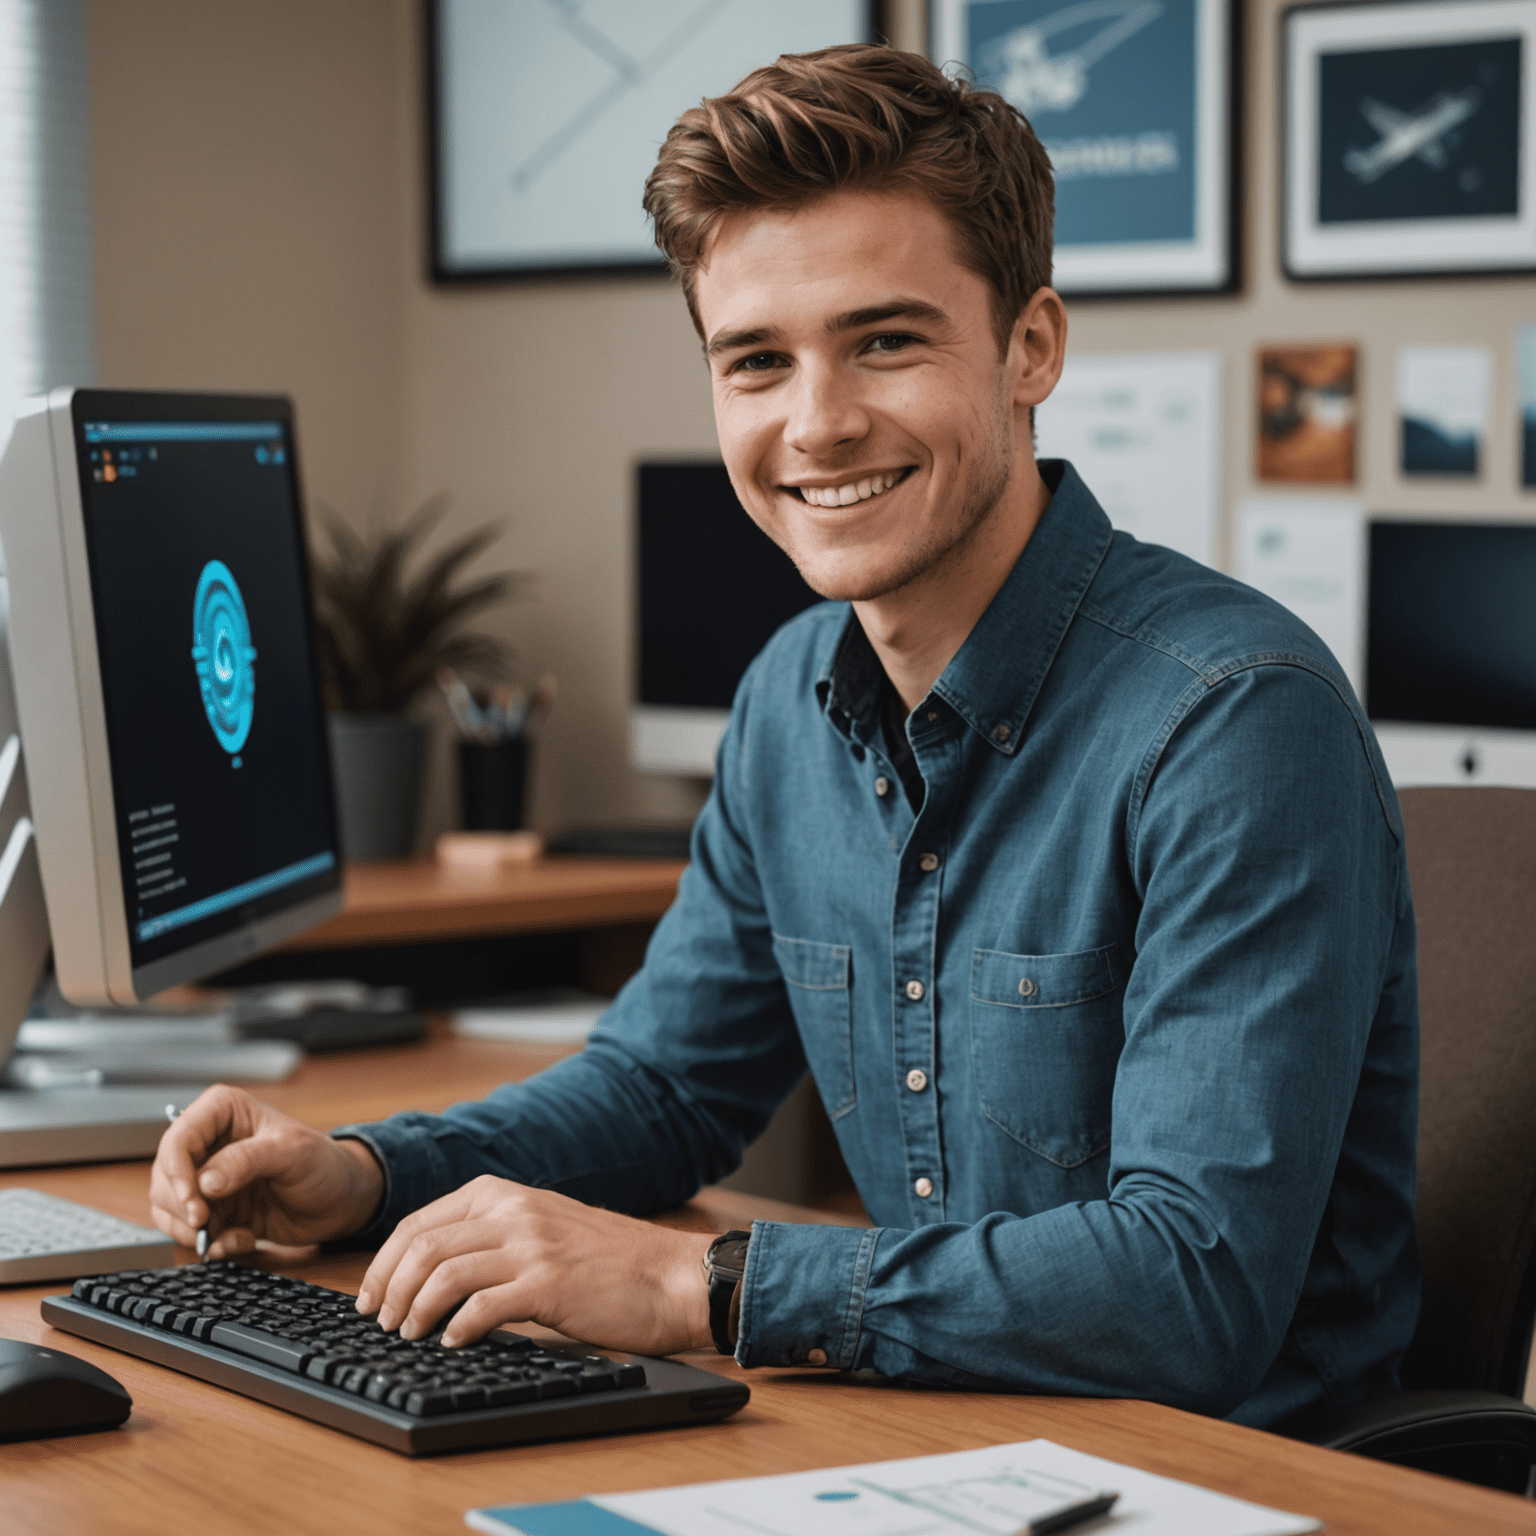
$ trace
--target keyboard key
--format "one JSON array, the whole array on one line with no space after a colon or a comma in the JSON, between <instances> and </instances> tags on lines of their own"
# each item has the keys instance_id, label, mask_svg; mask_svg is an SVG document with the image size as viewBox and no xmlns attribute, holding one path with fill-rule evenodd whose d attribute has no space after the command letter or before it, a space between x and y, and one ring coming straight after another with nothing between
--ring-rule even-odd
<instances>
[{"instance_id":1,"label":"keyboard key","mask_svg":"<svg viewBox=\"0 0 1536 1536\"><path fill-rule=\"evenodd\" d=\"M209 1342L293 1372L302 1372L310 1353L304 1345L236 1323L220 1323L211 1330Z\"/></svg>"},{"instance_id":2,"label":"keyboard key","mask_svg":"<svg viewBox=\"0 0 1536 1536\"><path fill-rule=\"evenodd\" d=\"M446 1390L413 1391L406 1400L405 1411L413 1416L424 1417L451 1411L453 1406L452 1393Z\"/></svg>"}]
</instances>

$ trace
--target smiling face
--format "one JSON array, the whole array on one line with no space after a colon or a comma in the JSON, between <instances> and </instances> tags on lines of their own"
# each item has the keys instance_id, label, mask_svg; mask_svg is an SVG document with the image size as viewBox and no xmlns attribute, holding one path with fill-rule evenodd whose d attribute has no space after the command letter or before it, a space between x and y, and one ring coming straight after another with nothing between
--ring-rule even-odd
<instances>
[{"instance_id":1,"label":"smiling face","mask_svg":"<svg viewBox=\"0 0 1536 1536\"><path fill-rule=\"evenodd\" d=\"M791 556L810 587L827 597L864 603L909 589L965 563L995 523L1028 509L1032 526L1038 484L1028 431L1028 407L1046 394L1032 365L1023 318L1000 357L987 282L960 262L947 218L922 195L843 192L796 209L740 212L723 219L696 278L696 305L708 351L721 450L735 489L753 520Z\"/></svg>"}]
</instances>

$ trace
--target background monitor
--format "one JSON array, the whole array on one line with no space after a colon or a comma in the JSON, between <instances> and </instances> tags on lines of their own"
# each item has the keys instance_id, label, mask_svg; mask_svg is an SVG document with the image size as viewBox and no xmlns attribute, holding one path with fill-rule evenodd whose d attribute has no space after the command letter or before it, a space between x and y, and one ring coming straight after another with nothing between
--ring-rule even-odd
<instances>
[{"instance_id":1,"label":"background monitor","mask_svg":"<svg viewBox=\"0 0 1536 1536\"><path fill-rule=\"evenodd\" d=\"M1396 785L1476 783L1536 788L1536 524L1376 520L1370 523L1365 703Z\"/></svg>"},{"instance_id":2,"label":"background monitor","mask_svg":"<svg viewBox=\"0 0 1536 1536\"><path fill-rule=\"evenodd\" d=\"M630 733L632 763L641 770L711 775L735 690L749 664L781 625L821 599L804 583L791 560L747 517L720 462L647 462L637 466L636 569L636 686Z\"/></svg>"},{"instance_id":3,"label":"background monitor","mask_svg":"<svg viewBox=\"0 0 1536 1536\"><path fill-rule=\"evenodd\" d=\"M130 1002L237 962L315 923L340 907L340 857L316 661L291 407L283 398L60 390L23 408L0 469L0 526L12 592L9 642L59 985L74 1002Z\"/></svg>"}]
</instances>

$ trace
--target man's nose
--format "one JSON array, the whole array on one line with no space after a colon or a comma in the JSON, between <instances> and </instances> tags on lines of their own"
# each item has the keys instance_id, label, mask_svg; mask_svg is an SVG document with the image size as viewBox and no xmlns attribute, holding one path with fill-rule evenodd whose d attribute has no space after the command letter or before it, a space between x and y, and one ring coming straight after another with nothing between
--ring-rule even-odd
<instances>
[{"instance_id":1,"label":"man's nose","mask_svg":"<svg viewBox=\"0 0 1536 1536\"><path fill-rule=\"evenodd\" d=\"M857 382L841 369L812 362L800 366L793 381L784 433L786 443L798 451L814 457L824 457L838 449L863 438L870 430L869 414L860 398Z\"/></svg>"}]
</instances>

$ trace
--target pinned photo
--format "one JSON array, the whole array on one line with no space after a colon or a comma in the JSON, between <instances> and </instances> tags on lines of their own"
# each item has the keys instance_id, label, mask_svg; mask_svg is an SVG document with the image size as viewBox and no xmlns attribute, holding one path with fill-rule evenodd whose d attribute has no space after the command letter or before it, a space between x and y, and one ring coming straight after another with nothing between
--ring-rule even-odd
<instances>
[{"instance_id":1,"label":"pinned photo","mask_svg":"<svg viewBox=\"0 0 1536 1536\"><path fill-rule=\"evenodd\" d=\"M1483 348L1413 347L1398 352L1397 391L1401 438L1401 470L1404 475L1475 476L1479 473L1481 444L1487 426L1492 370L1491 354Z\"/></svg>"},{"instance_id":2,"label":"pinned photo","mask_svg":"<svg viewBox=\"0 0 1536 1536\"><path fill-rule=\"evenodd\" d=\"M1357 347L1342 344L1262 349L1258 355L1258 390L1257 475L1260 480L1323 483L1352 483L1356 478Z\"/></svg>"},{"instance_id":3,"label":"pinned photo","mask_svg":"<svg viewBox=\"0 0 1536 1536\"><path fill-rule=\"evenodd\" d=\"M1536 324L1517 327L1515 334L1517 397L1519 403L1521 456L1520 483L1523 489L1536 489Z\"/></svg>"}]
</instances>

